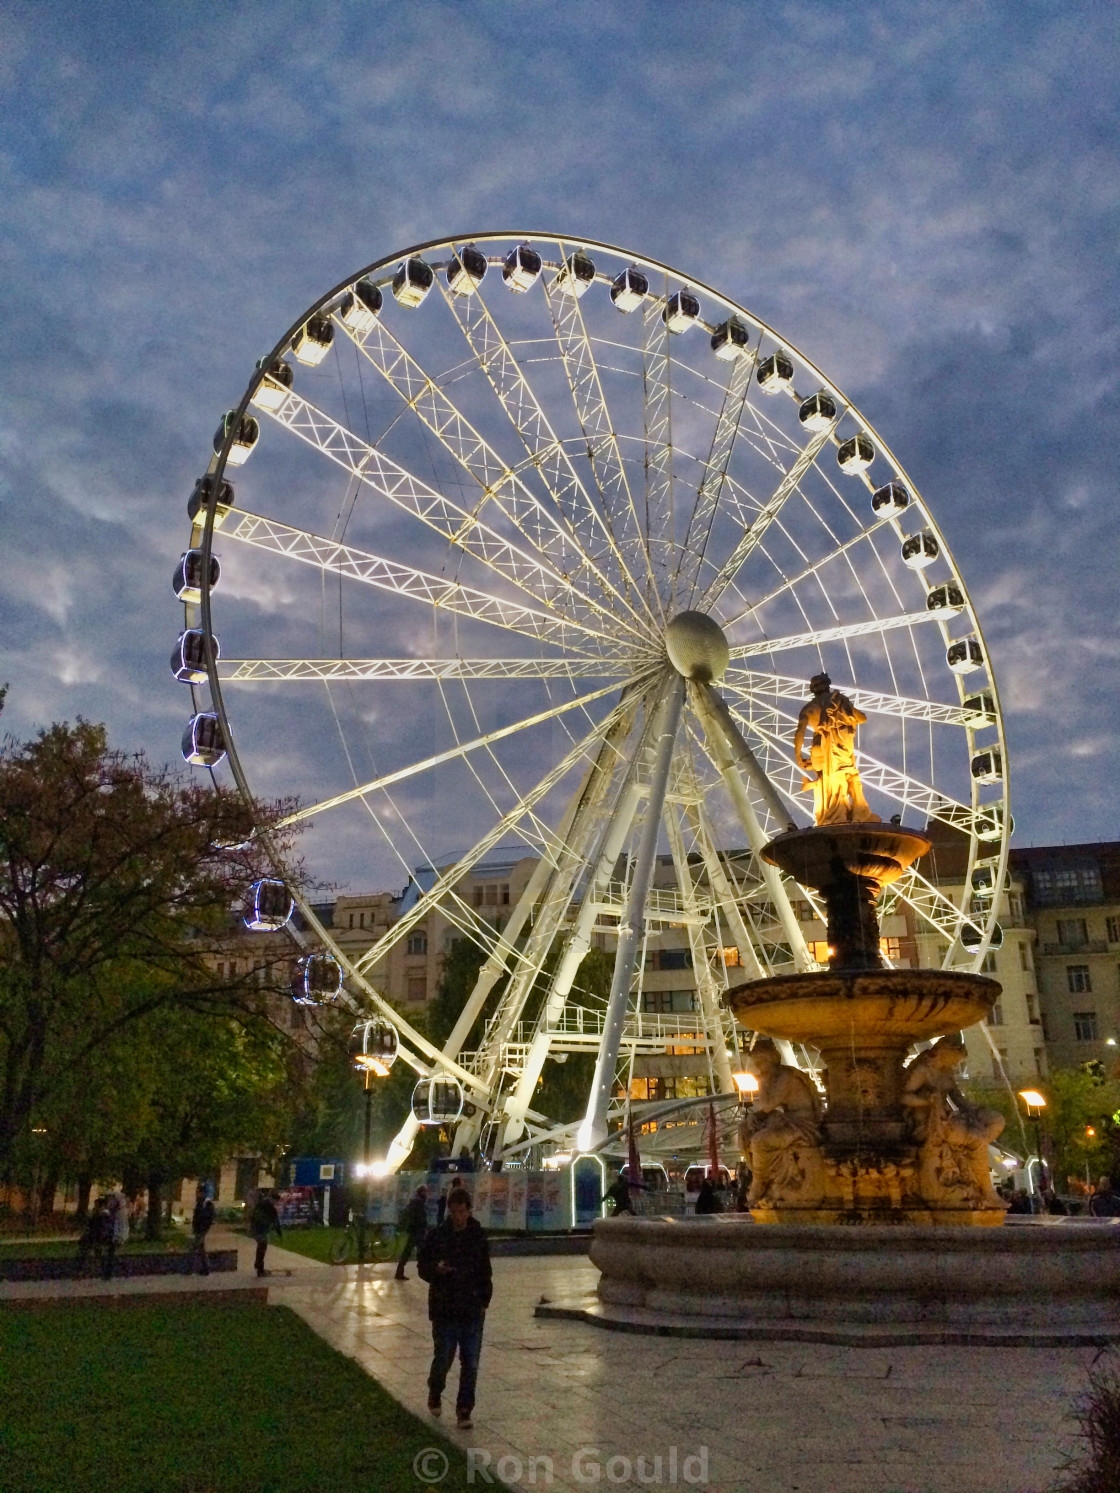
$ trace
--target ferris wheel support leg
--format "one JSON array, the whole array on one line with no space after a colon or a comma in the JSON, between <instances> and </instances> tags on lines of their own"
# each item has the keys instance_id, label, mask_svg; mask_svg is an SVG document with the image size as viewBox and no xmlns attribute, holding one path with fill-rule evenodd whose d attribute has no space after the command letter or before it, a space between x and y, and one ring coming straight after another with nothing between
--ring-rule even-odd
<instances>
[{"instance_id":1,"label":"ferris wheel support leg","mask_svg":"<svg viewBox=\"0 0 1120 1493\"><path fill-rule=\"evenodd\" d=\"M656 862L656 849L672 758L683 707L685 680L678 676L670 681L659 705L654 740L654 763L629 898L626 924L620 929L611 988L587 1111L576 1138L581 1150L589 1150L601 1144L607 1137L607 1118L615 1076L615 1072L636 957L645 931L646 907Z\"/></svg>"},{"instance_id":2,"label":"ferris wheel support leg","mask_svg":"<svg viewBox=\"0 0 1120 1493\"><path fill-rule=\"evenodd\" d=\"M390 1174L395 1174L399 1169L412 1151L421 1124L411 1112L389 1146L385 1162L386 1171Z\"/></svg>"},{"instance_id":3,"label":"ferris wheel support leg","mask_svg":"<svg viewBox=\"0 0 1120 1493\"><path fill-rule=\"evenodd\" d=\"M625 779L608 823L601 838L599 849L574 928L564 948L542 1013L540 1029L534 1034L521 1076L506 1105L508 1121L503 1137L503 1146L511 1145L519 1139L525 1128L525 1118L551 1045L551 1029L561 1017L580 965L591 946L591 935L597 914L597 899L600 888L608 881L631 827L641 794L635 761Z\"/></svg>"},{"instance_id":4,"label":"ferris wheel support leg","mask_svg":"<svg viewBox=\"0 0 1120 1493\"><path fill-rule=\"evenodd\" d=\"M671 805L666 817L670 848L678 881L690 919L687 932L708 1047L710 1074L718 1083L718 1092L733 1093L735 1089L717 991L711 970L711 952L705 941L704 932L696 917L697 905L694 880L689 868L679 821Z\"/></svg>"},{"instance_id":5,"label":"ferris wheel support leg","mask_svg":"<svg viewBox=\"0 0 1120 1493\"><path fill-rule=\"evenodd\" d=\"M715 847L708 817L701 804L689 811L697 828L697 840L710 884L716 890L720 908L727 918L742 958L755 979L765 978L768 973L761 961L747 927L736 895ZM784 1039L778 1039L777 1043L784 1062L791 1066L801 1066L792 1044ZM739 1043L739 1030L733 1019L732 1030L737 1047Z\"/></svg>"},{"instance_id":6,"label":"ferris wheel support leg","mask_svg":"<svg viewBox=\"0 0 1120 1493\"><path fill-rule=\"evenodd\" d=\"M767 891L791 948L795 966L800 971L807 970L811 962L802 932L776 867L763 860L761 853L768 840L742 779L735 760L745 767L769 807L778 814L780 823L789 824L789 814L757 760L738 731L722 699L706 684L696 684L693 696L703 723L708 750L728 789L752 849L756 854Z\"/></svg>"}]
</instances>

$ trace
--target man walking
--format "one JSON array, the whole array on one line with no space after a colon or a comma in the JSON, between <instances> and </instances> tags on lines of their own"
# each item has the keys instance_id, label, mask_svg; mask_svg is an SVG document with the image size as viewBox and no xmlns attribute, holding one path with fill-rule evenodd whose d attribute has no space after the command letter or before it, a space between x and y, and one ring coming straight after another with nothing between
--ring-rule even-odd
<instances>
[{"instance_id":1,"label":"man walking","mask_svg":"<svg viewBox=\"0 0 1120 1493\"><path fill-rule=\"evenodd\" d=\"M428 1190L425 1185L420 1185L415 1192L403 1211L398 1221L398 1228L405 1236L405 1243L396 1268L395 1279L406 1280L405 1267L414 1250L418 1250L427 1230L427 1202Z\"/></svg>"},{"instance_id":2,"label":"man walking","mask_svg":"<svg viewBox=\"0 0 1120 1493\"><path fill-rule=\"evenodd\" d=\"M270 1232L275 1231L278 1239L283 1237L276 1206L267 1191L261 1190L250 1215L250 1231L256 1243L256 1249L254 1267L258 1278L267 1274L264 1264Z\"/></svg>"},{"instance_id":3,"label":"man walking","mask_svg":"<svg viewBox=\"0 0 1120 1493\"><path fill-rule=\"evenodd\" d=\"M196 1200L192 1216L192 1238L187 1257L185 1273L190 1274L197 1258L200 1273L205 1276L209 1274L209 1267L205 1244L206 1236L214 1221L215 1211L213 1199L209 1198L205 1184L199 1183L196 1189Z\"/></svg>"},{"instance_id":4,"label":"man walking","mask_svg":"<svg viewBox=\"0 0 1120 1493\"><path fill-rule=\"evenodd\" d=\"M417 1263L419 1276L429 1283L429 1308L434 1350L428 1381L428 1408L433 1417L441 1414L441 1397L457 1349L461 1363L456 1408L457 1428L471 1429L485 1313L492 1297L492 1272L487 1240L483 1229L471 1215L471 1195L463 1188L455 1187L448 1196L446 1221L426 1235L420 1247Z\"/></svg>"}]
</instances>

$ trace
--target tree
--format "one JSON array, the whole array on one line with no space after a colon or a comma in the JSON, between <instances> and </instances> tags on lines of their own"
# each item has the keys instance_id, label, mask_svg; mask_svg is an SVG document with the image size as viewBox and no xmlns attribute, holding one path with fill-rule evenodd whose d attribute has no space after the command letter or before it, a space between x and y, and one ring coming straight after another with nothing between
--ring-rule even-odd
<instances>
[{"instance_id":1,"label":"tree","mask_svg":"<svg viewBox=\"0 0 1120 1493\"><path fill-rule=\"evenodd\" d=\"M289 807L278 804L250 813L237 798L202 781L151 768L145 758L109 749L104 728L79 719L75 725L55 724L27 743L6 738L0 748L0 1177L8 1178L31 1153L32 1132L53 1112L74 1114L73 1097L103 1079L126 1035L156 1017L213 1016L238 1023L244 1031L268 1021L268 990L286 977L287 959L278 960L277 980L261 985L257 973L231 977L221 956L232 948L232 914L253 881L270 873L268 854L252 825L275 823ZM101 1124L92 1110L91 1133Z\"/></svg>"}]
</instances>

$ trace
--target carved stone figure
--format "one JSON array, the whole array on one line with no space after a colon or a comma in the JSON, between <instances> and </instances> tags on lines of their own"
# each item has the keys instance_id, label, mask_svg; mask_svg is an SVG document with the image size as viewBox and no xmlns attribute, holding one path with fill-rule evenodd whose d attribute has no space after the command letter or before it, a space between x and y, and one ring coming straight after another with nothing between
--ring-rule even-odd
<instances>
[{"instance_id":1,"label":"carved stone figure","mask_svg":"<svg viewBox=\"0 0 1120 1493\"><path fill-rule=\"evenodd\" d=\"M902 1104L908 1115L912 1137L919 1147L918 1183L924 1200L931 1205L1006 1208L1006 1202L994 1191L989 1170L988 1145L1004 1130L1005 1118L996 1111L973 1106L957 1088L955 1073L965 1056L965 1045L959 1037L945 1036L915 1058L904 1074Z\"/></svg>"},{"instance_id":2,"label":"carved stone figure","mask_svg":"<svg viewBox=\"0 0 1120 1493\"><path fill-rule=\"evenodd\" d=\"M750 1208L761 1204L814 1203L823 1191L823 1158L820 1148L820 1100L812 1083L801 1071L783 1063L772 1039L758 1039L746 1063L759 1079L759 1089L743 1123L743 1148L749 1151L753 1176L747 1201Z\"/></svg>"},{"instance_id":3,"label":"carved stone figure","mask_svg":"<svg viewBox=\"0 0 1120 1493\"><path fill-rule=\"evenodd\" d=\"M794 752L800 766L811 775L803 778L802 791L813 790L816 825L858 822L882 822L867 804L855 762L855 729L867 719L842 692L832 690L830 676L822 673L813 677L809 685L813 698L801 709L794 737ZM808 756L804 750L805 736L812 732Z\"/></svg>"}]
</instances>

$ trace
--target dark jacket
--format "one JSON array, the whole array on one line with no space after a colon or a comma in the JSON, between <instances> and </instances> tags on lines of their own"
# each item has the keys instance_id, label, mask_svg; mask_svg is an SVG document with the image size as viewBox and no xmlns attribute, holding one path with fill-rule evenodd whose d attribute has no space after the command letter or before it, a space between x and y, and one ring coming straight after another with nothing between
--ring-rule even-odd
<instances>
[{"instance_id":1,"label":"dark jacket","mask_svg":"<svg viewBox=\"0 0 1120 1493\"><path fill-rule=\"evenodd\" d=\"M696 1215L715 1214L723 1212L723 1205L713 1185L706 1178L701 1184L696 1201L695 1209Z\"/></svg>"},{"instance_id":2,"label":"dark jacket","mask_svg":"<svg viewBox=\"0 0 1120 1493\"><path fill-rule=\"evenodd\" d=\"M426 1204L423 1199L413 1196L400 1215L398 1226L400 1230L417 1239L423 1235L427 1227L427 1215Z\"/></svg>"},{"instance_id":3,"label":"dark jacket","mask_svg":"<svg viewBox=\"0 0 1120 1493\"><path fill-rule=\"evenodd\" d=\"M214 1221L215 1208L213 1200L209 1198L204 1198L195 1203L192 1218L192 1231L195 1236L203 1236L208 1232Z\"/></svg>"},{"instance_id":4,"label":"dark jacket","mask_svg":"<svg viewBox=\"0 0 1120 1493\"><path fill-rule=\"evenodd\" d=\"M1120 1216L1120 1196L1110 1189L1093 1195L1089 1202L1089 1212L1092 1216L1101 1217L1113 1217Z\"/></svg>"},{"instance_id":5,"label":"dark jacket","mask_svg":"<svg viewBox=\"0 0 1120 1493\"><path fill-rule=\"evenodd\" d=\"M282 1237L278 1213L272 1200L268 1198L259 1198L251 1211L249 1223L250 1231L254 1236L267 1236L270 1230L274 1230L278 1237Z\"/></svg>"},{"instance_id":6,"label":"dark jacket","mask_svg":"<svg viewBox=\"0 0 1120 1493\"><path fill-rule=\"evenodd\" d=\"M429 1317L433 1322L443 1320L465 1320L481 1316L489 1305L492 1294L492 1271L486 1234L477 1221L471 1216L462 1230L456 1230L449 1219L426 1235L419 1249L417 1264L419 1276L429 1283ZM437 1266L442 1261L451 1266L450 1272L439 1272Z\"/></svg>"}]
</instances>

